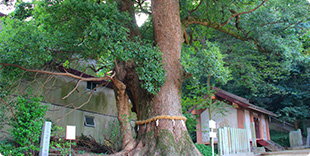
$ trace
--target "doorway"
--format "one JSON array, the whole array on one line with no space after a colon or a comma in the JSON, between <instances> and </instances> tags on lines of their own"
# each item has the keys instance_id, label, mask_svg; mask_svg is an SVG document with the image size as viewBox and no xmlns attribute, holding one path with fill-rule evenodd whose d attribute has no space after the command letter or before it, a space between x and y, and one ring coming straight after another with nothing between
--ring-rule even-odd
<instances>
[{"instance_id":1,"label":"doorway","mask_svg":"<svg viewBox=\"0 0 310 156\"><path fill-rule=\"evenodd\" d=\"M258 117L254 117L255 129L256 138L261 138L260 131L260 118Z\"/></svg>"}]
</instances>

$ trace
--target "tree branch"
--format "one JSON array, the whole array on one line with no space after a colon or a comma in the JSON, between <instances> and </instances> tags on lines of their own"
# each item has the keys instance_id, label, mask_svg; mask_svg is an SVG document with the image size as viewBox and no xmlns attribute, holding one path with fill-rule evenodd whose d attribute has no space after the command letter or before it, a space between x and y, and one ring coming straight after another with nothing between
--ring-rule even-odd
<instances>
[{"instance_id":1,"label":"tree branch","mask_svg":"<svg viewBox=\"0 0 310 156\"><path fill-rule=\"evenodd\" d=\"M188 12L190 13L190 14L197 10L201 4L202 4L203 0L200 0L199 4L196 6L196 8Z\"/></svg>"},{"instance_id":2,"label":"tree branch","mask_svg":"<svg viewBox=\"0 0 310 156\"><path fill-rule=\"evenodd\" d=\"M42 83L41 87L44 87L47 82L49 81L52 76L53 75L49 75L43 83ZM34 95L37 95L40 90L39 88Z\"/></svg>"},{"instance_id":3,"label":"tree branch","mask_svg":"<svg viewBox=\"0 0 310 156\"><path fill-rule=\"evenodd\" d=\"M18 65L14 64L10 64L0 63L3 67L2 68L6 66L11 66L16 67L25 71L30 72L34 72L46 74L62 76L66 76L70 77L84 81L99 81L108 80L110 79L106 77L92 78L86 78L72 74L67 72L63 73L57 72L45 71L32 69L28 69Z\"/></svg>"},{"instance_id":4,"label":"tree branch","mask_svg":"<svg viewBox=\"0 0 310 156\"><path fill-rule=\"evenodd\" d=\"M74 90L77 90L77 88L81 80L78 80L78 81L74 89L72 91L68 92L70 93L66 96L62 98L65 99L68 97L70 97L68 96L72 94ZM82 73L78 76L82 77L85 73L85 71L86 71L88 67L86 68L85 68L83 72L80 72ZM66 71L68 70L64 69L65 72L68 72ZM97 71L93 71L96 72L97 74ZM90 68L92 69L91 66Z\"/></svg>"},{"instance_id":5,"label":"tree branch","mask_svg":"<svg viewBox=\"0 0 310 156\"><path fill-rule=\"evenodd\" d=\"M220 25L220 27L221 27L229 23L231 19L237 16L241 16L239 15L250 13L256 10L262 6L262 5L268 1L270 0L265 0L263 1L262 2L262 3L253 9L248 11L237 13L234 14L230 16L228 20Z\"/></svg>"},{"instance_id":6,"label":"tree branch","mask_svg":"<svg viewBox=\"0 0 310 156\"><path fill-rule=\"evenodd\" d=\"M144 0L141 2L140 0L136 0L136 2L139 6L139 7L143 13L150 15L151 15L151 12L148 11L144 9L142 5L145 1L146 0Z\"/></svg>"},{"instance_id":7,"label":"tree branch","mask_svg":"<svg viewBox=\"0 0 310 156\"><path fill-rule=\"evenodd\" d=\"M188 39L188 35L185 29L183 29L183 32L184 36L183 34L185 41L185 43L188 44L190 43Z\"/></svg>"},{"instance_id":8,"label":"tree branch","mask_svg":"<svg viewBox=\"0 0 310 156\"><path fill-rule=\"evenodd\" d=\"M17 119L15 115L14 114L12 107L5 101L0 97L0 100L8 106L15 120L17 121Z\"/></svg>"},{"instance_id":9,"label":"tree branch","mask_svg":"<svg viewBox=\"0 0 310 156\"><path fill-rule=\"evenodd\" d=\"M79 84L81 81L82 80L78 80L77 84L75 85L74 89L73 89L64 97L61 99L66 99L67 98L77 89ZM115 73L112 74L112 76L107 75L113 72L110 71L106 73L105 72L105 77L109 78L111 81L115 75Z\"/></svg>"},{"instance_id":10,"label":"tree branch","mask_svg":"<svg viewBox=\"0 0 310 156\"><path fill-rule=\"evenodd\" d=\"M219 31L230 35L234 37L243 41L247 41L249 39L247 38L246 38L235 32L231 30L221 27L221 24L215 23L216 22L200 21L195 19L191 17L189 17L182 22L183 23L185 28L187 28L189 25L194 24L198 24L200 25L209 27L215 29Z\"/></svg>"},{"instance_id":11,"label":"tree branch","mask_svg":"<svg viewBox=\"0 0 310 156\"><path fill-rule=\"evenodd\" d=\"M290 26L299 24L303 22L304 21L299 21L299 22L292 24L290 24L281 31L283 31L289 28Z\"/></svg>"},{"instance_id":12,"label":"tree branch","mask_svg":"<svg viewBox=\"0 0 310 156\"><path fill-rule=\"evenodd\" d=\"M280 21L282 20L276 20L278 21L266 23L259 26L263 27L267 25L270 25L280 23L284 23Z\"/></svg>"},{"instance_id":13,"label":"tree branch","mask_svg":"<svg viewBox=\"0 0 310 156\"><path fill-rule=\"evenodd\" d=\"M71 90L66 96L62 98L63 100L67 98L77 89L79 84L81 81L82 80L78 80L77 84L75 85L74 89Z\"/></svg>"},{"instance_id":14,"label":"tree branch","mask_svg":"<svg viewBox=\"0 0 310 156\"><path fill-rule=\"evenodd\" d=\"M181 22L185 24L184 25L185 28L192 24L198 24L200 25L209 27L232 36L242 41L254 41L254 43L257 47L259 51L266 53L270 53L266 51L258 44L259 42L255 39L248 37L248 34L251 32L242 32L245 34L244 36L239 34L236 32L234 32L234 31L224 27L221 27L221 25L217 23L213 22L204 21L200 21L190 17L189 17L185 20Z\"/></svg>"},{"instance_id":15,"label":"tree branch","mask_svg":"<svg viewBox=\"0 0 310 156\"><path fill-rule=\"evenodd\" d=\"M70 114L74 111L81 108L82 107L88 103L89 103L91 98L93 94L97 88L104 85L103 83L99 85L93 89L88 98L86 102L85 102L79 106L78 107L74 107L73 110L70 111L64 115L58 118L59 119L55 121L55 123L59 122L62 118Z\"/></svg>"}]
</instances>

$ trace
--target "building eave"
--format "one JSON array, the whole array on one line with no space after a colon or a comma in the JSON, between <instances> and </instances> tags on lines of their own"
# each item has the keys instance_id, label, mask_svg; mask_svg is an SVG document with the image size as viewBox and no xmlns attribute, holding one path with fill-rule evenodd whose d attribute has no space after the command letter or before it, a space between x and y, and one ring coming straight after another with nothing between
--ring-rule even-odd
<instances>
[{"instance_id":1,"label":"building eave","mask_svg":"<svg viewBox=\"0 0 310 156\"><path fill-rule=\"evenodd\" d=\"M246 99L238 96L236 95L223 90L216 87L214 87L215 92L216 90L215 96L224 99L233 103L239 104L238 105L238 106L252 110L265 114L272 116L277 116L276 114L272 112L260 107L250 103L249 104L249 100Z\"/></svg>"}]
</instances>

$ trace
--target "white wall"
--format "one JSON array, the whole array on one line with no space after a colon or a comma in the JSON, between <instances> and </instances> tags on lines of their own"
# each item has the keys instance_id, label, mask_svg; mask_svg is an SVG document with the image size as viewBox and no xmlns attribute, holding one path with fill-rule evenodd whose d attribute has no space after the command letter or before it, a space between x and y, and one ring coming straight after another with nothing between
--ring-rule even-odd
<instances>
[{"instance_id":1,"label":"white wall","mask_svg":"<svg viewBox=\"0 0 310 156\"><path fill-rule=\"evenodd\" d=\"M58 76L52 77L46 80L47 77L41 77L37 78L37 83L31 83L27 81L23 82L17 90L16 92L22 95L22 94L26 93L28 87L30 86L34 90L34 94L38 95L42 94L44 97L42 104L45 105L49 105L46 117L58 126L63 128L63 132L58 133L60 137L65 137L65 129L66 125L76 125L76 133L79 137L83 132L83 135L90 135L94 138L99 142L103 143L106 136L109 137L113 136L112 133L119 131L119 128L115 128L118 124L116 124L117 120L117 113L116 102L114 93L113 89L103 86L97 88L96 92L93 93L90 99L89 99L91 91L87 89L86 90L87 82L81 81L78 86L76 90L67 98L63 99L76 85L78 81L74 79L62 76ZM88 127L84 125L84 120L85 116L90 116L95 118L96 127ZM3 136L5 135L0 134L0 141L9 138L9 135ZM136 119L136 114L131 112L132 119ZM80 108L73 111L72 107L73 108L77 108L80 107ZM43 87L43 82L45 82ZM117 137L120 139L122 137Z\"/></svg>"},{"instance_id":2,"label":"white wall","mask_svg":"<svg viewBox=\"0 0 310 156\"><path fill-rule=\"evenodd\" d=\"M219 108L217 109L227 110L225 111L221 111L225 114L224 115L220 113L216 113L217 111L214 113L212 113L212 118L217 124L217 128L226 127L238 128L237 109L234 108L230 105L225 104L225 107ZM209 120L209 116L208 109L206 109L201 115L201 119L202 137L202 142L209 142L209 128L208 124ZM213 140L217 141L217 139L215 139Z\"/></svg>"},{"instance_id":3,"label":"white wall","mask_svg":"<svg viewBox=\"0 0 310 156\"><path fill-rule=\"evenodd\" d=\"M251 127L250 112L248 110L244 110L245 119L245 123L244 128L247 129L249 139L252 139L251 131Z\"/></svg>"},{"instance_id":4,"label":"white wall","mask_svg":"<svg viewBox=\"0 0 310 156\"><path fill-rule=\"evenodd\" d=\"M88 112L79 110L75 110L71 113L67 115L66 114L71 111L72 111L72 109L50 104L43 104L49 106L45 117L48 119L53 121L57 126L62 127L62 131L58 132L59 137L64 137L65 135L65 129L66 125L72 125L76 126L76 134L77 136L81 136L82 132L84 136L90 136L96 139L97 142L104 143L104 139L110 139L104 137L110 137L112 132L113 126L118 126L113 128L119 129L118 125L116 124L117 120L116 116L111 116L95 113ZM95 127L89 127L84 125L84 120L85 116L89 116L94 117L95 123Z\"/></svg>"},{"instance_id":5,"label":"white wall","mask_svg":"<svg viewBox=\"0 0 310 156\"><path fill-rule=\"evenodd\" d=\"M263 129L263 136L264 140L267 140L267 136L266 125L265 115L261 114L262 125Z\"/></svg>"}]
</instances>

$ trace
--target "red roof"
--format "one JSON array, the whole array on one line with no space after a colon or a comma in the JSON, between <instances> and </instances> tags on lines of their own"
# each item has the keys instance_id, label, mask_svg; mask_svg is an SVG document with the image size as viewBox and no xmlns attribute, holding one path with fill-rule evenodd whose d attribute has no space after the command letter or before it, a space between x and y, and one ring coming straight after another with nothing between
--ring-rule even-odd
<instances>
[{"instance_id":1,"label":"red roof","mask_svg":"<svg viewBox=\"0 0 310 156\"><path fill-rule=\"evenodd\" d=\"M223 101L225 100L229 102L231 102L231 104L237 104L239 108L240 107L245 108L259 112L265 114L272 116L277 116L276 114L263 108L257 106L248 102L250 101L246 99L231 93L224 90L220 89L216 87L212 88L215 90L215 99ZM196 109L197 105L196 105L187 112L192 112ZM193 112L199 114L203 112L203 111Z\"/></svg>"},{"instance_id":2,"label":"red roof","mask_svg":"<svg viewBox=\"0 0 310 156\"><path fill-rule=\"evenodd\" d=\"M273 116L277 116L276 114L263 108L257 106L248 102L250 101L246 99L236 95L223 90L216 87L212 88L216 91L215 95L217 99L221 99L226 100L230 102L238 104L238 106L245 108L246 108L262 113Z\"/></svg>"}]
</instances>

